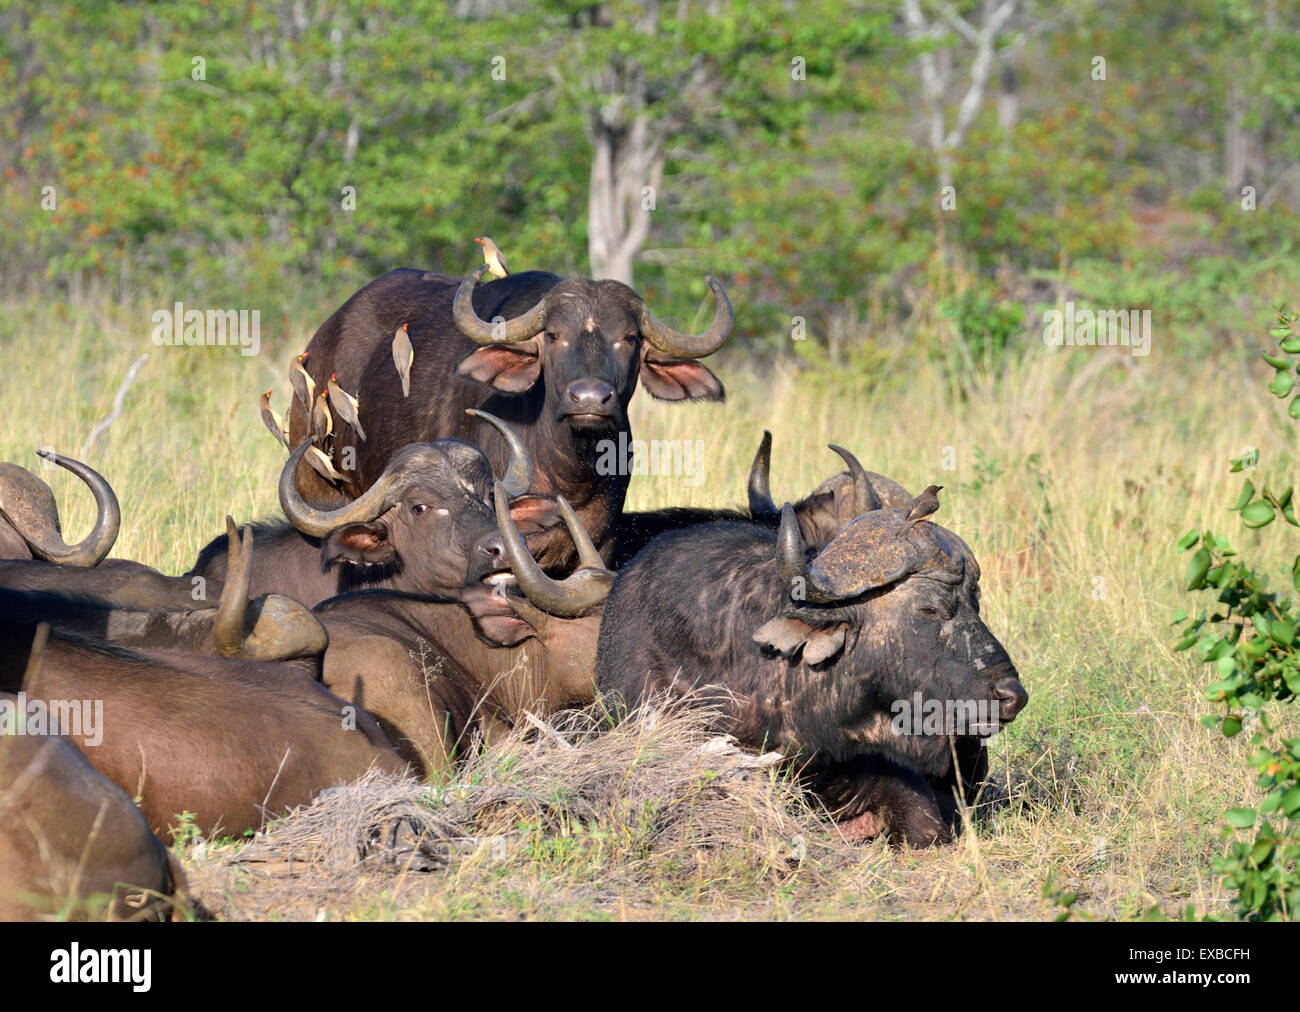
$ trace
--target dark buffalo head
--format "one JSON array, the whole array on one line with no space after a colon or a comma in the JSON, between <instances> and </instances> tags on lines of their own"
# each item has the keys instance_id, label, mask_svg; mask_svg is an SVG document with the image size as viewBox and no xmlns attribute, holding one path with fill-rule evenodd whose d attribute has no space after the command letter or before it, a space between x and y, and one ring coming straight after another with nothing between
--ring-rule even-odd
<instances>
[{"instance_id":1,"label":"dark buffalo head","mask_svg":"<svg viewBox=\"0 0 1300 1012\"><path fill-rule=\"evenodd\" d=\"M75 460L44 450L37 450L38 454L77 475L90 489L96 500L97 516L93 529L82 541L68 546L62 539L57 507L52 491L44 481L16 464L0 461L0 559L37 558L63 565L90 567L96 565L105 558L115 542L120 526L121 512L116 496L106 480L93 469Z\"/></svg>"},{"instance_id":2,"label":"dark buffalo head","mask_svg":"<svg viewBox=\"0 0 1300 1012\"><path fill-rule=\"evenodd\" d=\"M654 397L667 400L723 398L723 386L709 370L694 360L715 352L728 338L734 318L726 293L714 278L707 279L715 301L714 320L700 336L683 335L657 320L634 290L619 282L572 279L557 283L527 314L511 319L482 320L473 307L472 294L487 265L467 277L456 291L452 313L459 330L483 347L460 362L459 372L505 392L520 393L543 381L546 413L555 422L585 433L627 428L626 409L639 380Z\"/></svg>"},{"instance_id":3,"label":"dark buffalo head","mask_svg":"<svg viewBox=\"0 0 1300 1012\"><path fill-rule=\"evenodd\" d=\"M752 638L766 652L802 662L810 690L793 708L800 743L839 761L864 750L890 756L930 778L946 776L950 768L950 737L987 737L1015 718L1028 698L1009 655L979 616L979 566L967 545L953 533L927 520L904 532L904 511L878 508L860 516L809 561L790 505L783 508L777 543L777 568L787 593L788 608L759 627Z\"/></svg>"},{"instance_id":4,"label":"dark buffalo head","mask_svg":"<svg viewBox=\"0 0 1300 1012\"><path fill-rule=\"evenodd\" d=\"M496 642L516 642L532 633L510 608L499 584L513 583L493 506L507 511L517 509L531 520L560 509L553 500L527 494L533 478L533 463L525 444L508 425L486 412L469 409L497 429L509 444L511 455L503 481L495 481L489 462L478 448L454 437L407 445L395 454L376 483L354 502L334 510L315 509L300 496L293 476L311 441L304 441L285 462L279 485L281 506L292 524L305 534L322 538L322 566L339 564L386 569L383 587L408 593L449 598L466 605L484 635Z\"/></svg>"}]
</instances>

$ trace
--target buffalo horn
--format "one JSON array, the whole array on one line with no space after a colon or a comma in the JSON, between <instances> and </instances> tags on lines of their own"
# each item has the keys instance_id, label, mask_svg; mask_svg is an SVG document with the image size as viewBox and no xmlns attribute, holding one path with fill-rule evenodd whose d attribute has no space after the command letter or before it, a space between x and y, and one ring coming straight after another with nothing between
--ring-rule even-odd
<instances>
[{"instance_id":1,"label":"buffalo horn","mask_svg":"<svg viewBox=\"0 0 1300 1012\"><path fill-rule=\"evenodd\" d=\"M119 531L121 518L120 506L110 485L98 472L81 462L44 450L37 450L38 455L72 472L89 487L96 501L97 513L95 525L82 541L70 546L63 541L54 496L44 481L17 465L0 463L0 511L38 557L60 565L93 567L105 558L114 544Z\"/></svg>"},{"instance_id":2,"label":"buffalo horn","mask_svg":"<svg viewBox=\"0 0 1300 1012\"><path fill-rule=\"evenodd\" d=\"M640 308L640 330L645 339L655 348L667 355L678 358L700 358L712 354L722 346L729 336L734 322L734 313L727 294L718 281L710 275L705 277L715 301L715 315L708 329L699 335L692 336L683 334L657 320L643 302Z\"/></svg>"},{"instance_id":3,"label":"buffalo horn","mask_svg":"<svg viewBox=\"0 0 1300 1012\"><path fill-rule=\"evenodd\" d=\"M558 500L563 518L578 551L581 567L562 581L556 581L545 574L529 552L527 545L510 515L507 495L500 482L496 482L494 499L499 531L503 539L507 559L520 588L531 603L549 614L561 617L576 617L605 600L615 575L604 566L594 545L573 509L562 496Z\"/></svg>"},{"instance_id":4,"label":"buffalo horn","mask_svg":"<svg viewBox=\"0 0 1300 1012\"><path fill-rule=\"evenodd\" d=\"M296 487L296 475L300 462L313 444L309 436L291 454L283 467L279 481L279 499L285 515L298 530L311 536L322 537L346 524L368 522L382 514L389 507L388 494L397 476L396 469L388 467L377 482L360 497L351 503L333 510L321 510L303 500Z\"/></svg>"},{"instance_id":5,"label":"buffalo horn","mask_svg":"<svg viewBox=\"0 0 1300 1012\"><path fill-rule=\"evenodd\" d=\"M534 474L534 467L531 455L520 436L507 424L501 419L482 410L470 408L465 410L467 414L481 418L497 430L506 442L510 450L510 456L502 484L509 496L515 498L528 492L532 485Z\"/></svg>"},{"instance_id":6,"label":"buffalo horn","mask_svg":"<svg viewBox=\"0 0 1300 1012\"><path fill-rule=\"evenodd\" d=\"M533 337L542 329L547 310L547 298L543 299L524 315L505 321L499 332L496 324L480 319L472 303L472 294L477 283L488 269L488 264L482 264L462 280L455 294L453 305L453 319L462 333L478 344L485 345L508 343L518 343Z\"/></svg>"},{"instance_id":7,"label":"buffalo horn","mask_svg":"<svg viewBox=\"0 0 1300 1012\"><path fill-rule=\"evenodd\" d=\"M863 467L854 454L842 447L835 444L828 444L829 448L842 458L853 481L854 493L854 506L853 513L855 517L882 508L882 504L875 492Z\"/></svg>"},{"instance_id":8,"label":"buffalo horn","mask_svg":"<svg viewBox=\"0 0 1300 1012\"><path fill-rule=\"evenodd\" d=\"M752 464L748 481L748 504L752 518L756 520L771 520L776 518L779 513L771 497L769 481L772 438L770 431L765 430L759 447Z\"/></svg>"}]
</instances>

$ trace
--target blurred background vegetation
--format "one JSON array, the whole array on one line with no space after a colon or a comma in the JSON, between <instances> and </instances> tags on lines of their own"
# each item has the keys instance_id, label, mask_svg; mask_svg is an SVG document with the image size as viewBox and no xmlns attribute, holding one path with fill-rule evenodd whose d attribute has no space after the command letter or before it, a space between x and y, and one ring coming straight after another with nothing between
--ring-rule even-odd
<instances>
[{"instance_id":1,"label":"blurred background vegetation","mask_svg":"<svg viewBox=\"0 0 1300 1012\"><path fill-rule=\"evenodd\" d=\"M740 312L734 348L762 357L789 351L855 369L868 384L885 371L879 348L906 347L922 332L931 353L979 359L1040 338L1042 309L1070 298L1115 308L1155 308L1159 333L1202 352L1266 325L1282 279L1294 280L1300 191L1300 11L1288 0L1132 4L1122 0L928 2L527 0L52 3L0 0L0 277L7 291L59 296L98 290L121 299L261 308L264 336L308 305L321 320L359 285L396 265L463 273L477 261L472 235L494 235L514 268L629 279L663 317L687 326L701 313L705 271L721 277ZM806 320L806 342L791 343L794 316Z\"/></svg>"}]
</instances>

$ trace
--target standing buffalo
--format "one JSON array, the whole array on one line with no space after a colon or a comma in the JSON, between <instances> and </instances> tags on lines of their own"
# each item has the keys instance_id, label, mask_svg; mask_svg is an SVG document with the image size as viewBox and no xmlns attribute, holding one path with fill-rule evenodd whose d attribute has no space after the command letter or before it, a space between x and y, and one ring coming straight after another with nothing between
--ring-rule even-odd
<instances>
[{"instance_id":1,"label":"standing buffalo","mask_svg":"<svg viewBox=\"0 0 1300 1012\"><path fill-rule=\"evenodd\" d=\"M401 446L454 436L480 444L497 467L504 464L508 449L496 432L465 417L466 408L483 408L514 423L538 466L537 492L564 495L605 553L612 551L612 524L621 512L630 475L602 473L603 449L631 435L626 409L639 382L659 400L723 399L723 385L697 359L715 352L729 336L734 316L725 292L713 278L707 279L715 301L714 320L700 336L683 335L657 320L636 292L619 282L568 279L537 271L515 274L479 287L486 264L464 279L412 270L391 270L356 293L321 326L308 345L306 365L317 390L333 375L344 389L355 390L366 439L344 422L334 426L333 463L348 478L337 490L309 467L298 468L298 488L309 502L331 506L360 495L374 483ZM538 557L547 568L567 567L573 560L572 542L556 527L554 537L537 546ZM408 397L393 361L392 338L404 326L413 352ZM312 433L310 413L297 397L289 415L291 446Z\"/></svg>"},{"instance_id":2,"label":"standing buffalo","mask_svg":"<svg viewBox=\"0 0 1300 1012\"><path fill-rule=\"evenodd\" d=\"M954 788L960 781L970 799L987 769L980 740L1014 718L1028 700L1013 663L979 616L979 566L964 541L928 520L903 533L905 510L859 504L860 516L808 560L793 508L785 504L777 531L756 524L722 523L664 534L621 571L605 606L596 664L598 687L629 704L664 693L678 695L698 689L719 706L727 728L746 745L779 749L802 760L805 775L839 818L847 835L869 836L885 830L897 841L923 846L948 840ZM968 722L929 724L910 710L916 702L972 717Z\"/></svg>"}]
</instances>

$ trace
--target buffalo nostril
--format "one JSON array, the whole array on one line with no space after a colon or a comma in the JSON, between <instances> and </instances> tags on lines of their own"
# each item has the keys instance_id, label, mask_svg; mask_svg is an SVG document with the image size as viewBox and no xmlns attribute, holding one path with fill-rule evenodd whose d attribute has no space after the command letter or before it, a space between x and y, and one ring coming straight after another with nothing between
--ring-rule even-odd
<instances>
[{"instance_id":1,"label":"buffalo nostril","mask_svg":"<svg viewBox=\"0 0 1300 1012\"><path fill-rule=\"evenodd\" d=\"M504 543L501 536L498 534L489 537L480 542L480 549L492 558L500 558L504 556Z\"/></svg>"},{"instance_id":2,"label":"buffalo nostril","mask_svg":"<svg viewBox=\"0 0 1300 1012\"><path fill-rule=\"evenodd\" d=\"M1000 702L1000 715L1002 720L1007 721L1011 720L1024 708L1028 701L1028 694L1017 678L1013 677L1007 677L998 680L993 686L993 694Z\"/></svg>"},{"instance_id":3,"label":"buffalo nostril","mask_svg":"<svg viewBox=\"0 0 1300 1012\"><path fill-rule=\"evenodd\" d=\"M603 407L611 401L614 395L613 389L607 384L595 381L578 381L569 385L566 392L570 402L577 406L586 407Z\"/></svg>"}]
</instances>

